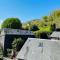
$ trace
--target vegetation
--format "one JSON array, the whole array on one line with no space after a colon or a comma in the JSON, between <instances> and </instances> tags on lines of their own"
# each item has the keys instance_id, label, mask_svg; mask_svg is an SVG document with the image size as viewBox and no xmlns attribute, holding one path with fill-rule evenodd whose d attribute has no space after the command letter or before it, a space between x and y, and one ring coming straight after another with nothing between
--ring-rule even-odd
<instances>
[{"instance_id":1,"label":"vegetation","mask_svg":"<svg viewBox=\"0 0 60 60\"><path fill-rule=\"evenodd\" d=\"M23 27L25 29L25 27L27 28L27 24L29 25L30 28L32 26L33 27L34 25L38 27L37 31L34 29L34 30L32 30L37 38L40 38L40 36L42 32L47 32L48 34L51 34L51 32L52 32L58 29L59 28L60 31L60 10L55 10L55 11L53 11L49 14L49 16L43 16L42 19L35 19L35 20L30 21L24 24L23 24ZM28 29L29 30L29 29ZM34 30L35 30L35 31Z\"/></svg>"},{"instance_id":2,"label":"vegetation","mask_svg":"<svg viewBox=\"0 0 60 60\"><path fill-rule=\"evenodd\" d=\"M13 42L12 43L12 48L17 50L18 52L20 50L24 43L24 41L20 38L15 38Z\"/></svg>"},{"instance_id":3,"label":"vegetation","mask_svg":"<svg viewBox=\"0 0 60 60\"><path fill-rule=\"evenodd\" d=\"M3 28L9 28L18 29L22 28L22 25L19 19L17 18L6 18L8 19L4 20L1 26Z\"/></svg>"},{"instance_id":4,"label":"vegetation","mask_svg":"<svg viewBox=\"0 0 60 60\"><path fill-rule=\"evenodd\" d=\"M40 29L35 25L31 26L30 29L32 31L36 31Z\"/></svg>"}]
</instances>

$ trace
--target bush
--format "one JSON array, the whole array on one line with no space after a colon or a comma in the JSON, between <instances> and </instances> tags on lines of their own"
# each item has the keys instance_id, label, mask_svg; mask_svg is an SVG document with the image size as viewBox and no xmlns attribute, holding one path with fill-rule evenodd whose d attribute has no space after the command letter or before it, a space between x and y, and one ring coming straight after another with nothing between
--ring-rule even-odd
<instances>
[{"instance_id":1,"label":"bush","mask_svg":"<svg viewBox=\"0 0 60 60\"><path fill-rule=\"evenodd\" d=\"M20 50L24 43L24 41L20 38L15 38L13 42L12 43L12 48L17 50L18 52Z\"/></svg>"},{"instance_id":2,"label":"bush","mask_svg":"<svg viewBox=\"0 0 60 60\"><path fill-rule=\"evenodd\" d=\"M40 29L36 26L36 25L32 25L30 29L32 31L36 31Z\"/></svg>"}]
</instances>

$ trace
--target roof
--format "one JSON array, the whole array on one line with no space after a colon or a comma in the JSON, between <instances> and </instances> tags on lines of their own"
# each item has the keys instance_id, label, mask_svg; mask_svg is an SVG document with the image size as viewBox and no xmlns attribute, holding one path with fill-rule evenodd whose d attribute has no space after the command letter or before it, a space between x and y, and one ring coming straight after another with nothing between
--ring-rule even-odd
<instances>
[{"instance_id":1,"label":"roof","mask_svg":"<svg viewBox=\"0 0 60 60\"><path fill-rule=\"evenodd\" d=\"M26 49L28 49L28 47L30 43L33 42L34 40L37 40L37 38L28 38L24 45L18 54L16 58L19 58L19 59L24 59L26 55L25 54L26 53ZM39 40L39 39L38 39ZM25 56L24 56L25 55Z\"/></svg>"},{"instance_id":2,"label":"roof","mask_svg":"<svg viewBox=\"0 0 60 60\"><path fill-rule=\"evenodd\" d=\"M59 31L55 31L49 36L52 37L60 38L60 32Z\"/></svg>"},{"instance_id":3,"label":"roof","mask_svg":"<svg viewBox=\"0 0 60 60\"><path fill-rule=\"evenodd\" d=\"M27 60L31 60L32 57L32 60L36 60L37 59L37 60L41 60L38 58L43 55L39 53L42 53L43 52L42 47L44 47L43 49L46 51L44 53L46 55L47 58L50 53L50 49L55 50L57 49L58 52L60 51L60 48L57 48L60 47L59 43L60 44L60 41L57 40L37 39L37 38L28 38L24 45L23 45L22 49L20 51L16 57L17 59L26 59L26 57L27 57ZM45 59L45 60L49 60L49 59ZM60 57L60 54L59 54L59 57ZM42 43L44 43L42 44ZM55 47L56 46L56 48ZM57 46L59 46L57 47ZM54 52L56 52L54 51ZM33 58L33 57L35 57ZM43 46L44 45L44 46ZM54 49L53 48L54 48ZM59 50L59 51L58 51ZM57 54L57 53L56 53ZM28 56L28 57L27 56ZM45 58L45 57L44 57ZM42 60L42 59L41 59Z\"/></svg>"}]
</instances>

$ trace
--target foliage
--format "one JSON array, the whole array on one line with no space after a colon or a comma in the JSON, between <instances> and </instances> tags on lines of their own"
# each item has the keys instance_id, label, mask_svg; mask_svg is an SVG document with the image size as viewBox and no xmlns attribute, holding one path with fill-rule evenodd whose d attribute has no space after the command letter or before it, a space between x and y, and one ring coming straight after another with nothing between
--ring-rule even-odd
<instances>
[{"instance_id":1,"label":"foliage","mask_svg":"<svg viewBox=\"0 0 60 60\"><path fill-rule=\"evenodd\" d=\"M48 16L44 16L42 17L45 22L48 22Z\"/></svg>"},{"instance_id":2,"label":"foliage","mask_svg":"<svg viewBox=\"0 0 60 60\"><path fill-rule=\"evenodd\" d=\"M30 29L32 31L36 31L40 29L35 25L31 26Z\"/></svg>"},{"instance_id":3,"label":"foliage","mask_svg":"<svg viewBox=\"0 0 60 60\"><path fill-rule=\"evenodd\" d=\"M36 37L40 37L40 33L44 32L48 32L49 34L53 31L57 29L60 29L60 10L54 10L56 11L52 11L48 16L43 16L42 19L36 19L26 23L23 25L26 27L28 23L30 24L29 27L33 27L35 24L37 26L39 30L35 31L33 31Z\"/></svg>"},{"instance_id":4,"label":"foliage","mask_svg":"<svg viewBox=\"0 0 60 60\"><path fill-rule=\"evenodd\" d=\"M12 43L12 48L17 50L18 52L20 50L24 43L24 41L20 38L15 38L13 42Z\"/></svg>"},{"instance_id":5,"label":"foliage","mask_svg":"<svg viewBox=\"0 0 60 60\"><path fill-rule=\"evenodd\" d=\"M23 26L22 25L19 19L17 18L8 18L4 20L1 26L3 28L10 28L19 29Z\"/></svg>"},{"instance_id":6,"label":"foliage","mask_svg":"<svg viewBox=\"0 0 60 60\"><path fill-rule=\"evenodd\" d=\"M54 31L56 30L56 24L52 24L54 25L51 25L51 30Z\"/></svg>"},{"instance_id":7,"label":"foliage","mask_svg":"<svg viewBox=\"0 0 60 60\"><path fill-rule=\"evenodd\" d=\"M47 27L40 27L40 30L36 31L34 31L35 36L36 38L40 38L41 33L46 32L48 36L51 32L50 28L51 30L50 26L45 26Z\"/></svg>"},{"instance_id":8,"label":"foliage","mask_svg":"<svg viewBox=\"0 0 60 60\"><path fill-rule=\"evenodd\" d=\"M12 49L7 49L7 56L10 57L11 57L11 55Z\"/></svg>"},{"instance_id":9,"label":"foliage","mask_svg":"<svg viewBox=\"0 0 60 60\"><path fill-rule=\"evenodd\" d=\"M25 25L26 24L22 24L22 28L25 30L29 30L29 24Z\"/></svg>"}]
</instances>

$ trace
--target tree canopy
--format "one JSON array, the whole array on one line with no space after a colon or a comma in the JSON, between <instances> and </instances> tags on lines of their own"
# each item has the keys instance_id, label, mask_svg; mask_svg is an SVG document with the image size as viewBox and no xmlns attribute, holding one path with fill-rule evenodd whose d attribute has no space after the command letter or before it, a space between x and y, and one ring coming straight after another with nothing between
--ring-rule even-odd
<instances>
[{"instance_id":1,"label":"tree canopy","mask_svg":"<svg viewBox=\"0 0 60 60\"><path fill-rule=\"evenodd\" d=\"M31 31L36 31L40 29L36 26L36 25L32 25L30 28Z\"/></svg>"},{"instance_id":2,"label":"tree canopy","mask_svg":"<svg viewBox=\"0 0 60 60\"><path fill-rule=\"evenodd\" d=\"M29 27L33 26L32 27L32 29L34 25L38 27L38 28L37 32L36 30L32 32L36 33L34 34L38 36L36 37L41 37L39 35L43 32L48 32L49 34L55 30L57 29L55 28L60 28L60 10L57 10L50 12L50 14L46 16L44 16L40 19L31 20L30 23L28 22L24 24L24 25L26 28L28 23L30 24Z\"/></svg>"},{"instance_id":3,"label":"tree canopy","mask_svg":"<svg viewBox=\"0 0 60 60\"><path fill-rule=\"evenodd\" d=\"M4 20L1 26L1 28L9 28L18 29L22 28L22 26L21 21L17 18L8 18Z\"/></svg>"}]
</instances>

